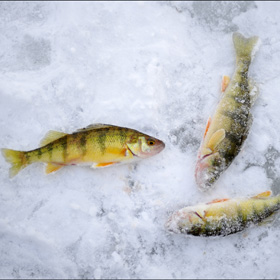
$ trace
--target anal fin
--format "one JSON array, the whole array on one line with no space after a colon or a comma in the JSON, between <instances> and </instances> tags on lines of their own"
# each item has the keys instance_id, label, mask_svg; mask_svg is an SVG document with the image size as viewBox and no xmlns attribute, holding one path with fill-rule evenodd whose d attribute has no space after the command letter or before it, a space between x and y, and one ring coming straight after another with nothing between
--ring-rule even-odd
<instances>
[{"instance_id":1,"label":"anal fin","mask_svg":"<svg viewBox=\"0 0 280 280\"><path fill-rule=\"evenodd\" d=\"M52 163L48 163L46 167L46 171L45 169L46 174L48 174L56 171L63 167L63 165L54 164Z\"/></svg>"}]
</instances>

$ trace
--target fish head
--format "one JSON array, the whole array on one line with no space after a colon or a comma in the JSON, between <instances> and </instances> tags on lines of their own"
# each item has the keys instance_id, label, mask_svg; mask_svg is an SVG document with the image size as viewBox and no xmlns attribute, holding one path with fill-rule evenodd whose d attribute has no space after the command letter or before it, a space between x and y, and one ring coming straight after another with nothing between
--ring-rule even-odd
<instances>
[{"instance_id":1,"label":"fish head","mask_svg":"<svg viewBox=\"0 0 280 280\"><path fill-rule=\"evenodd\" d=\"M200 155L197 162L195 172L195 177L198 188L202 191L206 191L212 188L214 186L213 185L220 176L223 169L224 162L219 152L214 152L204 155Z\"/></svg>"},{"instance_id":2,"label":"fish head","mask_svg":"<svg viewBox=\"0 0 280 280\"><path fill-rule=\"evenodd\" d=\"M169 218L165 225L168 230L177 233L188 233L186 234L193 232L194 228L200 228L205 222L204 214L203 214L192 207L186 207L172 214Z\"/></svg>"},{"instance_id":3,"label":"fish head","mask_svg":"<svg viewBox=\"0 0 280 280\"><path fill-rule=\"evenodd\" d=\"M142 158L147 158L157 154L162 151L165 147L165 146L164 142L160 140L147 135L142 135L140 136L131 138L127 145L129 149L133 155Z\"/></svg>"}]
</instances>

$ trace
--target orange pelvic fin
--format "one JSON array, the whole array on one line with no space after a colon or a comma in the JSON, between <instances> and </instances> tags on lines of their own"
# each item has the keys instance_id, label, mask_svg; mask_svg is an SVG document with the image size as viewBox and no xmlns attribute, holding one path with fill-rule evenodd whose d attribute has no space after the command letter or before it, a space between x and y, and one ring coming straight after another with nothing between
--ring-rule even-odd
<instances>
[{"instance_id":1,"label":"orange pelvic fin","mask_svg":"<svg viewBox=\"0 0 280 280\"><path fill-rule=\"evenodd\" d=\"M48 174L56 171L63 167L63 165L59 165L51 163L48 163L46 167L46 171L45 169L46 174Z\"/></svg>"},{"instance_id":2,"label":"orange pelvic fin","mask_svg":"<svg viewBox=\"0 0 280 280\"><path fill-rule=\"evenodd\" d=\"M99 163L92 166L93 168L97 168L104 167L116 164L118 162L108 162L104 163Z\"/></svg>"},{"instance_id":3,"label":"orange pelvic fin","mask_svg":"<svg viewBox=\"0 0 280 280\"><path fill-rule=\"evenodd\" d=\"M270 191L266 191L264 192L263 192L257 195L252 197L252 198L259 199L267 198L267 197L271 196L272 192Z\"/></svg>"},{"instance_id":4,"label":"orange pelvic fin","mask_svg":"<svg viewBox=\"0 0 280 280\"><path fill-rule=\"evenodd\" d=\"M230 77L229 76L225 76L225 74L222 78L221 90L223 93L226 89L230 81Z\"/></svg>"},{"instance_id":5,"label":"orange pelvic fin","mask_svg":"<svg viewBox=\"0 0 280 280\"><path fill-rule=\"evenodd\" d=\"M227 198L223 199L216 199L206 204L210 204L224 202L230 200Z\"/></svg>"},{"instance_id":6,"label":"orange pelvic fin","mask_svg":"<svg viewBox=\"0 0 280 280\"><path fill-rule=\"evenodd\" d=\"M208 143L207 148L211 149L213 152L215 149L221 142L225 137L225 133L226 134L224 129L220 129L218 130L213 134Z\"/></svg>"},{"instance_id":7,"label":"orange pelvic fin","mask_svg":"<svg viewBox=\"0 0 280 280\"><path fill-rule=\"evenodd\" d=\"M211 123L211 117L209 117L207 122L206 127L204 134L204 139L207 133L209 128L209 127Z\"/></svg>"}]
</instances>

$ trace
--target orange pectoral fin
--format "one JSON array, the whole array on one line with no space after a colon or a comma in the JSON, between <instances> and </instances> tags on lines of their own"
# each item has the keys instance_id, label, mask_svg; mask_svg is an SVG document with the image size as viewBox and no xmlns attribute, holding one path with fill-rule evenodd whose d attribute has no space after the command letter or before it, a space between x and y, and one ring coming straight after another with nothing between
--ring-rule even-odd
<instances>
[{"instance_id":1,"label":"orange pectoral fin","mask_svg":"<svg viewBox=\"0 0 280 280\"><path fill-rule=\"evenodd\" d=\"M216 199L212 201L207 203L208 204L218 203L227 201L230 199L226 198L224 199Z\"/></svg>"},{"instance_id":2,"label":"orange pectoral fin","mask_svg":"<svg viewBox=\"0 0 280 280\"><path fill-rule=\"evenodd\" d=\"M211 117L209 117L207 123L206 128L204 134L204 139L208 131L209 127L211 123Z\"/></svg>"},{"instance_id":3,"label":"orange pectoral fin","mask_svg":"<svg viewBox=\"0 0 280 280\"><path fill-rule=\"evenodd\" d=\"M45 170L45 173L48 174L56 171L63 167L63 165L59 165L51 163L48 163Z\"/></svg>"},{"instance_id":4,"label":"orange pectoral fin","mask_svg":"<svg viewBox=\"0 0 280 280\"><path fill-rule=\"evenodd\" d=\"M221 90L223 93L226 89L230 81L230 77L228 76L223 76L222 79Z\"/></svg>"}]
</instances>

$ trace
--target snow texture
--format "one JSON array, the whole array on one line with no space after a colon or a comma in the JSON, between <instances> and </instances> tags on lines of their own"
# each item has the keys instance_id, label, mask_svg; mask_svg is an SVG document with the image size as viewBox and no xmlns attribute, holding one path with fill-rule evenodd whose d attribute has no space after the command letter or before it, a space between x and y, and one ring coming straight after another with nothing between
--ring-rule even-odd
<instances>
[{"instance_id":1,"label":"snow texture","mask_svg":"<svg viewBox=\"0 0 280 280\"><path fill-rule=\"evenodd\" d=\"M163 226L171 213L183 207L209 201L216 198L251 196L270 189L277 195L280 191L280 112L279 108L280 100L280 3L276 2L21 2L0 2L0 103L1 147L19 150L35 149L48 130L71 132L93 123L106 123L133 128L163 140L167 146L160 154L135 164L112 167L96 170L84 167L66 167L51 175L44 175L43 164L34 164L21 171L13 180L8 177L9 164L0 156L0 278L280 278L280 220L278 215L269 223L253 226L242 232L225 237L202 238L170 233ZM235 65L235 55L231 36L234 31L239 31L247 37L258 35L262 42L250 69L250 75L259 87L259 96L252 110L254 121L243 149L226 172L222 175L213 191L206 193L199 192L194 181L194 170L197 154L207 121L219 100L222 74L232 76Z\"/></svg>"}]
</instances>

